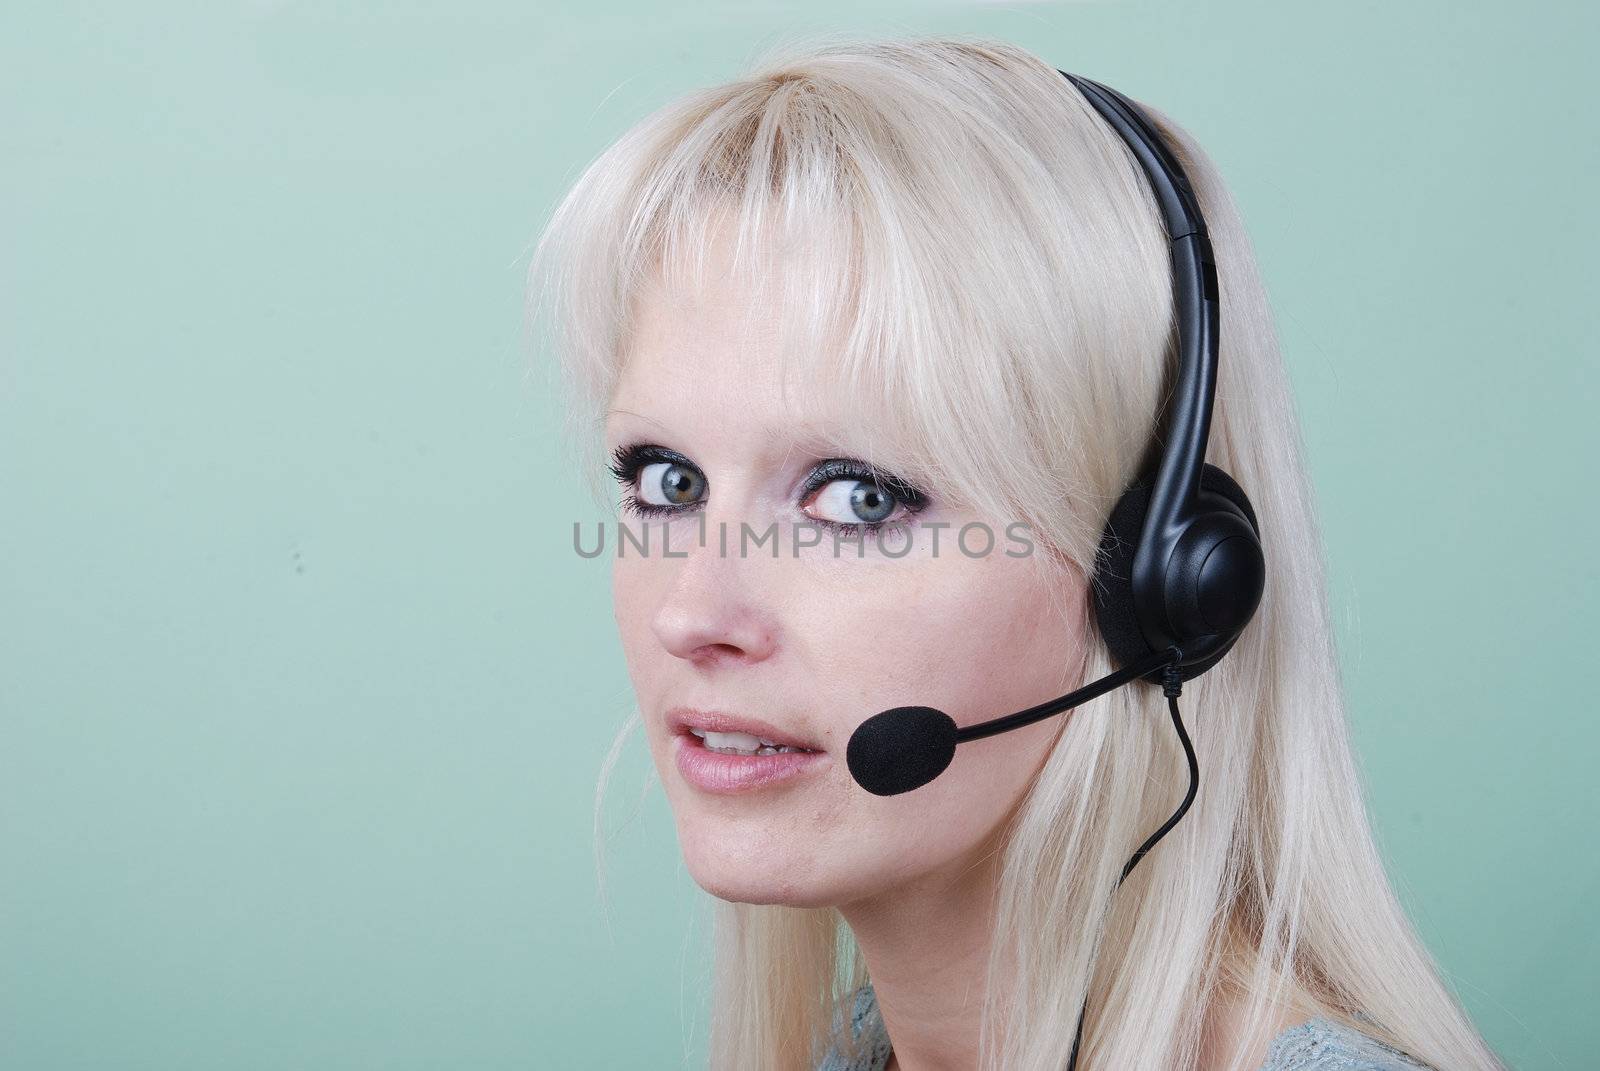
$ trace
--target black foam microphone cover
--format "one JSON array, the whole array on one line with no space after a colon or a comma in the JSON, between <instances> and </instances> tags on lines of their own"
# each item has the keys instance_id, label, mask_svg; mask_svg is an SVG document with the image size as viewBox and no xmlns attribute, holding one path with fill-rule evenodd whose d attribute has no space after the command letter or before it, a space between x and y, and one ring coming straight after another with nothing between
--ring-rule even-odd
<instances>
[{"instance_id":1,"label":"black foam microphone cover","mask_svg":"<svg viewBox=\"0 0 1600 1071\"><path fill-rule=\"evenodd\" d=\"M931 782L949 766L957 746L957 725L950 716L936 709L923 706L905 706L885 710L858 725L848 742L846 758L851 775L861 787L876 795L889 796L913 790Z\"/></svg>"}]
</instances>

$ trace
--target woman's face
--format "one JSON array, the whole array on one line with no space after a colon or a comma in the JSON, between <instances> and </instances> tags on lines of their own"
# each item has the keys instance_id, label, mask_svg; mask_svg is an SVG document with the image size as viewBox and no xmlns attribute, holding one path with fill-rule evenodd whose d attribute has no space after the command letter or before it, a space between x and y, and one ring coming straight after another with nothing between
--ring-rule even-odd
<instances>
[{"instance_id":1,"label":"woman's face","mask_svg":"<svg viewBox=\"0 0 1600 1071\"><path fill-rule=\"evenodd\" d=\"M845 762L846 744L858 723L885 708L913 704L937 707L963 725L1023 709L1074 687L1082 668L1083 587L1076 571L1066 589L1075 611L1056 606L1024 556L1028 536L1008 537L1006 519L981 519L995 536L992 551L974 529L962 553L954 538L963 525L980 519L942 502L938 486L895 491L849 472L874 458L841 455L813 436L832 419L795 389L782 401L768 318L719 272L703 292L688 298L653 290L639 306L631 355L606 419L606 449L623 452L623 490L654 513L622 518L647 551L629 542L613 560L614 610L650 748L673 812L686 864L698 884L721 899L800 906L839 905L960 874L984 851L1044 760L1061 719L960 746L947 771L923 788L889 798L871 795L852 780ZM843 532L837 554L828 524L857 525L876 520L907 522L910 538ZM760 739L808 749L774 753Z\"/></svg>"}]
</instances>

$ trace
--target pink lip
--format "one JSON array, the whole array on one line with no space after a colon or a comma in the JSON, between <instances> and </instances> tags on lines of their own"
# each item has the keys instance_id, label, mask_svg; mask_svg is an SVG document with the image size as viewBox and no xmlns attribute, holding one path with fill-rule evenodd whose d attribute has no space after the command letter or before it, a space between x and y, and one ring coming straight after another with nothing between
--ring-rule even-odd
<instances>
[{"instance_id":1,"label":"pink lip","mask_svg":"<svg viewBox=\"0 0 1600 1071\"><path fill-rule=\"evenodd\" d=\"M667 711L666 718L669 729L676 734L686 734L692 729L716 732L740 732L788 746L805 748L816 751L824 750L820 744L807 740L759 719L724 711L710 711L679 705Z\"/></svg>"},{"instance_id":2,"label":"pink lip","mask_svg":"<svg viewBox=\"0 0 1600 1071\"><path fill-rule=\"evenodd\" d=\"M715 794L732 794L774 786L823 769L832 761L829 754L816 745L801 740L760 720L725 712L703 711L678 706L667 713L667 722L673 733L671 743L675 765L687 782L704 791ZM718 732L741 732L792 746L814 748L807 752L787 752L768 755L734 755L709 750L689 729Z\"/></svg>"},{"instance_id":3,"label":"pink lip","mask_svg":"<svg viewBox=\"0 0 1600 1071\"><path fill-rule=\"evenodd\" d=\"M713 794L731 794L770 787L824 768L832 759L826 752L795 752L748 756L727 754L708 750L694 735L678 734L672 737L674 759L679 772L691 785Z\"/></svg>"}]
</instances>

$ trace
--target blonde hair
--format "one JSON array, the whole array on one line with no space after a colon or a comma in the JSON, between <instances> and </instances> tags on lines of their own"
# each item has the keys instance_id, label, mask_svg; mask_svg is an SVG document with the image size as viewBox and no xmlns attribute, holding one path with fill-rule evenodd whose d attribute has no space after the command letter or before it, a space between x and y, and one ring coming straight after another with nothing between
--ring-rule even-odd
<instances>
[{"instance_id":1,"label":"blonde hair","mask_svg":"<svg viewBox=\"0 0 1600 1071\"><path fill-rule=\"evenodd\" d=\"M1089 575L1109 506L1144 467L1175 359L1169 249L1151 190L1126 146L1053 66L1011 43L962 36L859 42L828 37L770 52L743 78L688 94L638 123L587 167L555 212L535 252L529 304L565 369L570 436L585 458L627 353L630 315L646 281L690 263L695 280L712 225L737 221L739 278L769 285L753 254L781 251L788 267L779 324L791 361L848 386L838 397L881 435L874 461L989 516L1025 519L1060 555L1044 559ZM1351 1025L1444 1070L1502 1068L1440 976L1392 891L1373 838L1347 728L1327 606L1320 539L1293 406L1268 303L1240 217L1214 165L1184 130L1145 104L1187 172L1210 227L1222 297L1220 372L1208 457L1243 484L1259 515L1269 574L1258 615L1227 657L1184 689L1202 780L1193 808L1113 894L1129 853L1170 814L1187 789L1186 763L1157 688L1120 688L1072 715L1005 833L981 1047L985 1066L1018 1071L1064 1067L1085 993L1089 995L1079 1067L1192 1067L1200 1050L1204 1008L1224 991L1248 995L1232 1067L1245 1067L1246 1045L1284 1004ZM718 1068L810 1069L867 973L837 910L719 903L711 1062ZM1084 680L1115 669L1091 629Z\"/></svg>"}]
</instances>

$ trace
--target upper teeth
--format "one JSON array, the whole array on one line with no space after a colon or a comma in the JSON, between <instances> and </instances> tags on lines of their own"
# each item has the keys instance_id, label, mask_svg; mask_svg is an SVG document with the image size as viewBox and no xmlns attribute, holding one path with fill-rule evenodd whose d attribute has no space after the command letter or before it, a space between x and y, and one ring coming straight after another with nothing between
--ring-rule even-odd
<instances>
[{"instance_id":1,"label":"upper teeth","mask_svg":"<svg viewBox=\"0 0 1600 1071\"><path fill-rule=\"evenodd\" d=\"M707 749L725 753L746 755L773 754L789 752L804 752L811 749L781 744L743 732L717 732L694 728L689 731L703 741Z\"/></svg>"}]
</instances>

